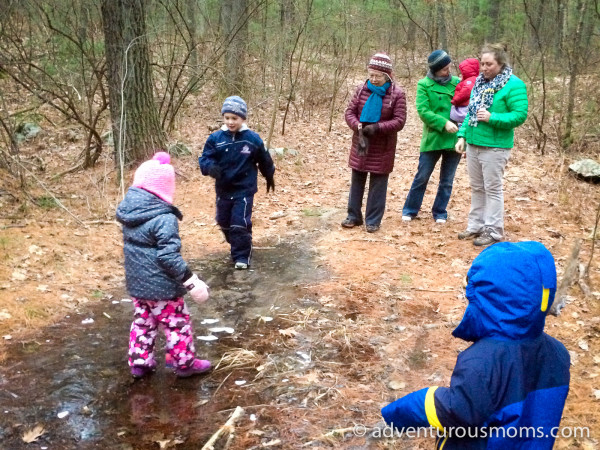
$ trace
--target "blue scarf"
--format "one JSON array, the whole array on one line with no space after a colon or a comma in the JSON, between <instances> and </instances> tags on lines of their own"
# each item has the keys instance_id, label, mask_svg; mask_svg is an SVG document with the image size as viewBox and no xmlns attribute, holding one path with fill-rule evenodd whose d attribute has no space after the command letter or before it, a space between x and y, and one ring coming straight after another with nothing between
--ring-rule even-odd
<instances>
[{"instance_id":1,"label":"blue scarf","mask_svg":"<svg viewBox=\"0 0 600 450\"><path fill-rule=\"evenodd\" d=\"M367 81L367 87L372 93L365 103L362 110L360 118L360 122L365 123L375 123L379 121L381 117L381 112L383 104L383 98L388 88L390 87L391 83L387 82L383 85L379 87L374 85L369 81Z\"/></svg>"},{"instance_id":2,"label":"blue scarf","mask_svg":"<svg viewBox=\"0 0 600 450\"><path fill-rule=\"evenodd\" d=\"M494 79L489 81L484 78L483 73L480 73L476 79L469 102L468 109L469 120L468 124L473 127L477 127L478 121L476 116L477 112L480 108L489 109L493 102L494 94L504 87L512 75L512 69L507 65L500 73L496 75Z\"/></svg>"}]
</instances>

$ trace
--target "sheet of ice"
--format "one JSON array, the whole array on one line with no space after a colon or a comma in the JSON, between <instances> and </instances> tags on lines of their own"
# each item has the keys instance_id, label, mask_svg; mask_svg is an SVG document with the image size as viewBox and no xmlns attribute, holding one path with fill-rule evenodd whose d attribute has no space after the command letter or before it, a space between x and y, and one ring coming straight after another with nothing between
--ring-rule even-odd
<instances>
[{"instance_id":1,"label":"sheet of ice","mask_svg":"<svg viewBox=\"0 0 600 450\"><path fill-rule=\"evenodd\" d=\"M219 319L214 319L206 318L201 321L200 324L211 324L218 323L219 321Z\"/></svg>"},{"instance_id":2,"label":"sheet of ice","mask_svg":"<svg viewBox=\"0 0 600 450\"><path fill-rule=\"evenodd\" d=\"M225 332L230 334L234 333L234 329L230 327L216 327L214 328L209 328L209 332L210 331L213 333L218 333Z\"/></svg>"}]
</instances>

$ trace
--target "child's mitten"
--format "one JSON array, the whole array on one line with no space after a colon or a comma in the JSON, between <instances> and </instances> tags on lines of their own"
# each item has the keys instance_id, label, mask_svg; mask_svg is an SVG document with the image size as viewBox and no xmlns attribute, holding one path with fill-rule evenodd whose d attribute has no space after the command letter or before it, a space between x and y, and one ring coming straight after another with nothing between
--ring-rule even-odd
<instances>
[{"instance_id":1,"label":"child's mitten","mask_svg":"<svg viewBox=\"0 0 600 450\"><path fill-rule=\"evenodd\" d=\"M209 298L208 287L202 280L201 281L195 273L187 280L183 284L189 292L190 296L198 303L203 303Z\"/></svg>"},{"instance_id":2,"label":"child's mitten","mask_svg":"<svg viewBox=\"0 0 600 450\"><path fill-rule=\"evenodd\" d=\"M275 190L275 184L273 176L271 176L266 178L267 188L267 192L268 194L270 190L274 192Z\"/></svg>"},{"instance_id":3,"label":"child's mitten","mask_svg":"<svg viewBox=\"0 0 600 450\"><path fill-rule=\"evenodd\" d=\"M210 176L216 180L219 180L221 177L222 171L220 167L218 165L214 164L209 168L208 172Z\"/></svg>"}]
</instances>

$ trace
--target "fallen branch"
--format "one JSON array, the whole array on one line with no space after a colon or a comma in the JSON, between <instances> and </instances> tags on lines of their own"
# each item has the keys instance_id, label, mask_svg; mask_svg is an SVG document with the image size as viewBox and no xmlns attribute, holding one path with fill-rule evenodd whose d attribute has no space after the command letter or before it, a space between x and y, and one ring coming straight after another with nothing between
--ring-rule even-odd
<instances>
[{"instance_id":1,"label":"fallen branch","mask_svg":"<svg viewBox=\"0 0 600 450\"><path fill-rule=\"evenodd\" d=\"M578 260L581 244L581 239L576 239L573 245L570 257L569 257L563 277L555 295L555 299L548 313L555 316L559 316L566 303L566 293L569 288L575 281L578 277L577 271L579 267Z\"/></svg>"},{"instance_id":2,"label":"fallen branch","mask_svg":"<svg viewBox=\"0 0 600 450\"><path fill-rule=\"evenodd\" d=\"M4 225L0 226L0 230L2 230L12 228L23 228L27 227L27 224L11 224L9 225Z\"/></svg>"},{"instance_id":3,"label":"fallen branch","mask_svg":"<svg viewBox=\"0 0 600 450\"><path fill-rule=\"evenodd\" d=\"M587 284L586 279L586 269L585 264L581 263L580 265L579 263L579 274L578 283L580 288L586 297L590 297L592 295L591 290Z\"/></svg>"},{"instance_id":4,"label":"fallen branch","mask_svg":"<svg viewBox=\"0 0 600 450\"><path fill-rule=\"evenodd\" d=\"M459 292L462 290L458 288L456 289L432 289L413 287L409 287L407 288L402 288L402 290L409 290L427 292L446 293Z\"/></svg>"},{"instance_id":5,"label":"fallen branch","mask_svg":"<svg viewBox=\"0 0 600 450\"><path fill-rule=\"evenodd\" d=\"M65 175L72 173L84 168L85 161L81 161L75 165L65 170L64 171L54 175L52 177L53 180L59 179Z\"/></svg>"},{"instance_id":6,"label":"fallen branch","mask_svg":"<svg viewBox=\"0 0 600 450\"><path fill-rule=\"evenodd\" d=\"M425 324L421 327L424 329L428 329L427 330L439 328L444 327L456 327L460 324L461 320L457 320L457 321L444 322L438 323ZM414 328L418 328L420 327L416 327Z\"/></svg>"},{"instance_id":7,"label":"fallen branch","mask_svg":"<svg viewBox=\"0 0 600 450\"><path fill-rule=\"evenodd\" d=\"M234 372L230 372L224 379L221 383L217 388L213 394L213 398L227 380L231 375Z\"/></svg>"},{"instance_id":8,"label":"fallen branch","mask_svg":"<svg viewBox=\"0 0 600 450\"><path fill-rule=\"evenodd\" d=\"M235 431L234 427L236 423L239 419L244 413L244 409L238 405L225 424L218 429L211 437L202 448L201 450L214 450L214 445L219 439L223 435L232 435ZM227 442L230 444L232 438L229 438Z\"/></svg>"},{"instance_id":9,"label":"fallen branch","mask_svg":"<svg viewBox=\"0 0 600 450\"><path fill-rule=\"evenodd\" d=\"M343 437L346 433L351 432L355 432L353 431L357 428L354 426L350 427L332 430L302 445L302 447L306 447L323 440L330 439L338 437Z\"/></svg>"},{"instance_id":10,"label":"fallen branch","mask_svg":"<svg viewBox=\"0 0 600 450\"><path fill-rule=\"evenodd\" d=\"M583 278L589 278L589 271L593 258L595 246L597 235L598 227L600 220L600 202L596 214L596 218L592 236L592 244L590 253L590 257L586 268L583 273Z\"/></svg>"}]
</instances>

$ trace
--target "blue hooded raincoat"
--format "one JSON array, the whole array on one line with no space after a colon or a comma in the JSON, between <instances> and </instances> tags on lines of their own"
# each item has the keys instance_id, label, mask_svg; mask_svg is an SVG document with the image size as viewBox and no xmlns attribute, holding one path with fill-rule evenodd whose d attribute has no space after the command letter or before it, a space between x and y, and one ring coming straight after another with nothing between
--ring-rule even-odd
<instances>
[{"instance_id":1,"label":"blue hooded raincoat","mask_svg":"<svg viewBox=\"0 0 600 450\"><path fill-rule=\"evenodd\" d=\"M383 408L382 414L386 422L399 430L411 427L434 427L439 429L436 449L552 449L568 392L570 359L567 351L561 343L543 332L546 314L553 301L556 290L556 272L553 257L540 242L503 243L488 247L475 259L468 273L466 296L469 302L461 322L453 332L454 336L475 343L458 356L449 387L432 387L419 390L399 399Z\"/></svg>"}]
</instances>

